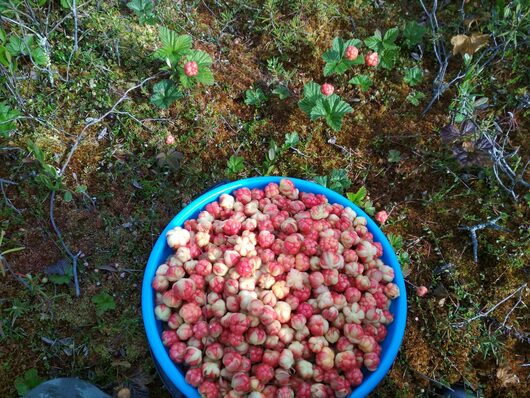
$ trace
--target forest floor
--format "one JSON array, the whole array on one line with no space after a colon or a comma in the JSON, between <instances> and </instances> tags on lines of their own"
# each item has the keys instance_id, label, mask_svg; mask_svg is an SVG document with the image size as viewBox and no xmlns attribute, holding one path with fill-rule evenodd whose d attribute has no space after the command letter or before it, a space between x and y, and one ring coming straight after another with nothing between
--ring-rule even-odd
<instances>
[{"instance_id":1,"label":"forest floor","mask_svg":"<svg viewBox=\"0 0 530 398\"><path fill-rule=\"evenodd\" d=\"M20 50L16 68L5 67L0 50L3 123L7 106L21 115L11 129L0 127L0 179L4 196L0 198L0 252L6 260L0 268L0 397L11 397L35 383L35 372L43 379L68 375L88 380L113 395L124 386L159 397L166 396L150 359L141 317L140 290L144 268L152 246L163 228L188 202L219 181L261 175L280 175L337 182L342 194L365 186L375 209L391 214L383 232L392 235L408 282L409 312L405 337L397 359L387 377L370 396L379 397L437 396L444 387L463 383L473 396L529 397L530 315L528 308L530 243L528 190L519 182L512 190L516 198L499 184L490 155L480 147L480 136L499 126L494 141L519 152L507 161L519 177L529 179L524 167L529 158L529 111L528 12L527 1L467 2L440 2L436 15L441 30L434 34L419 1L257 1L157 1L152 12L132 12L124 2L87 1L77 6L75 19L67 0L64 8L57 2L7 2L19 10L0 9L4 49L10 37L47 32L49 62L40 63ZM164 79L163 63L152 55L160 47L159 32L161 25L193 37L194 48L210 53L215 84L183 90L185 96L163 110L150 102L154 83ZM397 52L390 68L354 66L343 75L323 76L323 56L335 37L364 39L398 26ZM320 119L313 122L298 106L305 84L331 82L342 99L353 106L337 132ZM433 50L434 42L444 43L448 58L445 83L462 74L423 116L422 112L431 99L439 65ZM489 42L475 53L467 66L460 54L452 55L451 39L455 34L489 34ZM479 127L448 146L439 132L452 122L459 128L469 119ZM478 259L474 262L471 236L464 228L494 219L501 228L478 229ZM412 45L405 27L414 20L424 27L419 43ZM78 255L79 298L75 293L71 260L65 248ZM373 84L364 92L347 80L360 73L368 76ZM253 105L245 104L246 91L260 88L266 97ZM62 235L62 242L50 223L50 198L54 191L54 220ZM283 100L271 92L280 84L288 89L291 95ZM523 5L520 17L498 11ZM414 285L429 288L427 297L416 297ZM66 159L80 133L82 137L69 163ZM153 76L150 80L123 97L126 90ZM73 52L75 22L79 47ZM165 144L168 134L175 138L175 144ZM420 78L409 77L414 67ZM35 3L28 12L23 3ZM299 142L288 141L295 132ZM64 174L56 174L67 161Z\"/></svg>"}]
</instances>

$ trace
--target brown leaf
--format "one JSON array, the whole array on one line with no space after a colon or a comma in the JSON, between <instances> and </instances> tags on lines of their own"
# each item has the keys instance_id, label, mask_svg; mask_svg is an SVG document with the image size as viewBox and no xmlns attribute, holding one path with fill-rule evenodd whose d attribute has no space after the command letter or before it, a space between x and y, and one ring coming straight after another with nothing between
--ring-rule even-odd
<instances>
[{"instance_id":1,"label":"brown leaf","mask_svg":"<svg viewBox=\"0 0 530 398\"><path fill-rule=\"evenodd\" d=\"M470 37L466 35L457 35L452 37L451 42L453 46L453 55L461 54L463 56L466 54L471 55L478 51L481 48L487 45L489 41L489 35L483 34L473 33Z\"/></svg>"},{"instance_id":2,"label":"brown leaf","mask_svg":"<svg viewBox=\"0 0 530 398\"><path fill-rule=\"evenodd\" d=\"M510 369L506 368L498 368L496 374L497 378L502 382L503 387L507 387L513 384L518 384L520 381L517 375L511 373Z\"/></svg>"}]
</instances>

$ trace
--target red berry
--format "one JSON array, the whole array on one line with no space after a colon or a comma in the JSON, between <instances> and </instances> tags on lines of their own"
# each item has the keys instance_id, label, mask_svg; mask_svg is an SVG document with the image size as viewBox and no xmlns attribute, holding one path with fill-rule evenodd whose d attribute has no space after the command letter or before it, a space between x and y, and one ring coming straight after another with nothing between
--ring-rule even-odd
<instances>
[{"instance_id":1,"label":"red berry","mask_svg":"<svg viewBox=\"0 0 530 398\"><path fill-rule=\"evenodd\" d=\"M367 66L374 67L378 65L379 64L379 60L378 53L376 52L369 52L365 57L365 62Z\"/></svg>"},{"instance_id":2,"label":"red berry","mask_svg":"<svg viewBox=\"0 0 530 398\"><path fill-rule=\"evenodd\" d=\"M191 61L184 64L184 73L187 75L185 76L191 77L196 76L198 73L198 65L195 61Z\"/></svg>"},{"instance_id":3,"label":"red berry","mask_svg":"<svg viewBox=\"0 0 530 398\"><path fill-rule=\"evenodd\" d=\"M346 49L345 54L345 58L350 61L352 61L356 59L358 57L359 51L355 46L348 46Z\"/></svg>"},{"instance_id":4,"label":"red berry","mask_svg":"<svg viewBox=\"0 0 530 398\"><path fill-rule=\"evenodd\" d=\"M327 83L326 83L321 86L321 92L324 96L328 96L332 95L335 89L334 88L331 84Z\"/></svg>"}]
</instances>

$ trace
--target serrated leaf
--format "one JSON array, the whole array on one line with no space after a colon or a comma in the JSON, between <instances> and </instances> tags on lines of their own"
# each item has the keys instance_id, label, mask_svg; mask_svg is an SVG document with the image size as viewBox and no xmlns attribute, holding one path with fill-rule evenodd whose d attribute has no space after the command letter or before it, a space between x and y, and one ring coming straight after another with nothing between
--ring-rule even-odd
<instances>
[{"instance_id":1,"label":"serrated leaf","mask_svg":"<svg viewBox=\"0 0 530 398\"><path fill-rule=\"evenodd\" d=\"M282 100L286 99L286 98L290 97L291 94L289 90L286 86L280 85L279 85L271 92L276 95Z\"/></svg>"},{"instance_id":2,"label":"serrated leaf","mask_svg":"<svg viewBox=\"0 0 530 398\"><path fill-rule=\"evenodd\" d=\"M384 36L383 41L386 43L394 43L396 40L399 34L399 28L398 30L397 26L386 31Z\"/></svg>"},{"instance_id":3,"label":"serrated leaf","mask_svg":"<svg viewBox=\"0 0 530 398\"><path fill-rule=\"evenodd\" d=\"M332 42L332 49L336 52L338 53L339 57L343 57L341 56L343 55L345 50L344 41L343 39L339 37L335 37Z\"/></svg>"},{"instance_id":4,"label":"serrated leaf","mask_svg":"<svg viewBox=\"0 0 530 398\"><path fill-rule=\"evenodd\" d=\"M418 106L423 99L425 98L425 94L421 92L417 91L412 91L414 92L409 93L407 97L405 98L409 101L408 102L415 106Z\"/></svg>"},{"instance_id":5,"label":"serrated leaf","mask_svg":"<svg viewBox=\"0 0 530 398\"><path fill-rule=\"evenodd\" d=\"M22 55L27 53L26 50L27 49L26 44L22 39L17 36L11 36L6 46L5 46L7 50L11 55L15 56Z\"/></svg>"},{"instance_id":6,"label":"serrated leaf","mask_svg":"<svg viewBox=\"0 0 530 398\"><path fill-rule=\"evenodd\" d=\"M40 66L44 66L48 65L49 61L48 55L45 52L41 47L37 47L31 50L31 55L33 60L36 64Z\"/></svg>"},{"instance_id":7,"label":"serrated leaf","mask_svg":"<svg viewBox=\"0 0 530 398\"><path fill-rule=\"evenodd\" d=\"M233 155L229 158L229 159L227 163L227 174L234 175L236 175L244 170L244 158L239 156Z\"/></svg>"},{"instance_id":8,"label":"serrated leaf","mask_svg":"<svg viewBox=\"0 0 530 398\"><path fill-rule=\"evenodd\" d=\"M405 83L406 83L411 86L414 86L421 82L423 78L423 73L422 69L418 66L415 66L414 68L407 69L405 73L404 78Z\"/></svg>"},{"instance_id":9,"label":"serrated leaf","mask_svg":"<svg viewBox=\"0 0 530 398\"><path fill-rule=\"evenodd\" d=\"M360 86L361 90L361 91L365 92L366 91L371 87L373 83L369 76L367 75L355 75L348 83Z\"/></svg>"},{"instance_id":10,"label":"serrated leaf","mask_svg":"<svg viewBox=\"0 0 530 398\"><path fill-rule=\"evenodd\" d=\"M331 173L329 181L330 181L329 186L332 189L342 194L343 192L351 186L351 181L348 176L346 169L334 169Z\"/></svg>"},{"instance_id":11,"label":"serrated leaf","mask_svg":"<svg viewBox=\"0 0 530 398\"><path fill-rule=\"evenodd\" d=\"M328 180L327 176L315 176L313 179L315 183L316 183L325 187L327 187Z\"/></svg>"},{"instance_id":12,"label":"serrated leaf","mask_svg":"<svg viewBox=\"0 0 530 398\"><path fill-rule=\"evenodd\" d=\"M95 304L96 308L96 312L98 316L102 316L105 312L116 309L116 305L113 297L106 293L101 293L96 295L91 298L91 302Z\"/></svg>"},{"instance_id":13,"label":"serrated leaf","mask_svg":"<svg viewBox=\"0 0 530 398\"><path fill-rule=\"evenodd\" d=\"M405 44L410 47L413 47L417 45L422 41L423 37L427 31L427 29L425 26L421 25L415 21L410 21L406 23L403 34L405 38Z\"/></svg>"},{"instance_id":14,"label":"serrated leaf","mask_svg":"<svg viewBox=\"0 0 530 398\"><path fill-rule=\"evenodd\" d=\"M150 100L153 104L163 109L167 108L173 103L184 96L177 88L172 81L168 80L164 80L157 83L153 86L153 94Z\"/></svg>"},{"instance_id":15,"label":"serrated leaf","mask_svg":"<svg viewBox=\"0 0 530 398\"><path fill-rule=\"evenodd\" d=\"M16 129L16 120L19 115L20 117L20 112L17 110L12 108L4 102L0 102L0 136L7 136L10 131Z\"/></svg>"},{"instance_id":16,"label":"serrated leaf","mask_svg":"<svg viewBox=\"0 0 530 398\"><path fill-rule=\"evenodd\" d=\"M376 38L377 37L372 36L364 40L365 45L369 48L375 51L378 51L381 45L381 40Z\"/></svg>"},{"instance_id":17,"label":"serrated leaf","mask_svg":"<svg viewBox=\"0 0 530 398\"><path fill-rule=\"evenodd\" d=\"M313 109L316 103L317 99L322 98L323 94L320 91L320 85L313 82L310 82L304 85L304 97L299 102L299 106L302 111L309 115L311 114L311 110Z\"/></svg>"},{"instance_id":18,"label":"serrated leaf","mask_svg":"<svg viewBox=\"0 0 530 398\"><path fill-rule=\"evenodd\" d=\"M211 56L207 53L203 51L199 50L191 50L189 54L189 55L186 56L186 61L195 61L200 69L202 67L207 67L211 66L212 62L213 62Z\"/></svg>"},{"instance_id":19,"label":"serrated leaf","mask_svg":"<svg viewBox=\"0 0 530 398\"><path fill-rule=\"evenodd\" d=\"M348 39L344 44L344 52L348 46L354 46L358 48L362 45L362 41L358 39Z\"/></svg>"},{"instance_id":20,"label":"serrated leaf","mask_svg":"<svg viewBox=\"0 0 530 398\"><path fill-rule=\"evenodd\" d=\"M320 117L324 117L327 123L333 130L338 131L342 125L342 120L345 114L353 111L350 105L344 101L336 94L333 94L327 97L317 99L316 103L310 113L311 120L315 120Z\"/></svg>"},{"instance_id":21,"label":"serrated leaf","mask_svg":"<svg viewBox=\"0 0 530 398\"><path fill-rule=\"evenodd\" d=\"M267 99L266 95L265 94L261 88L255 88L257 89L250 90L246 90L245 95L245 101L244 99L245 104L258 107L262 105Z\"/></svg>"},{"instance_id":22,"label":"serrated leaf","mask_svg":"<svg viewBox=\"0 0 530 398\"><path fill-rule=\"evenodd\" d=\"M367 195L367 191L365 187L363 186L359 188L357 192L353 193L351 192L347 193L347 198L353 203L359 206L362 206Z\"/></svg>"},{"instance_id":23,"label":"serrated leaf","mask_svg":"<svg viewBox=\"0 0 530 398\"><path fill-rule=\"evenodd\" d=\"M287 133L285 136L285 145L288 147L295 147L298 145L299 141L299 136L297 132L293 132L291 133Z\"/></svg>"},{"instance_id":24,"label":"serrated leaf","mask_svg":"<svg viewBox=\"0 0 530 398\"><path fill-rule=\"evenodd\" d=\"M213 85L215 82L214 76L212 70L206 67L204 67L199 69L198 73L195 77L196 81L199 83L206 85Z\"/></svg>"},{"instance_id":25,"label":"serrated leaf","mask_svg":"<svg viewBox=\"0 0 530 398\"><path fill-rule=\"evenodd\" d=\"M25 372L23 376L20 376L15 379L15 387L18 393L21 397L26 395L31 390L36 387L44 381L38 374L38 371L33 368Z\"/></svg>"},{"instance_id":26,"label":"serrated leaf","mask_svg":"<svg viewBox=\"0 0 530 398\"><path fill-rule=\"evenodd\" d=\"M177 33L165 27L161 27L159 34L163 47L154 52L156 57L169 63L173 67L177 65L181 58L190 52L192 44L192 38L188 35L177 35Z\"/></svg>"},{"instance_id":27,"label":"serrated leaf","mask_svg":"<svg viewBox=\"0 0 530 398\"><path fill-rule=\"evenodd\" d=\"M330 49L323 54L322 57L325 62L336 62L340 60L341 56L339 52L333 49Z\"/></svg>"},{"instance_id":28,"label":"serrated leaf","mask_svg":"<svg viewBox=\"0 0 530 398\"><path fill-rule=\"evenodd\" d=\"M336 72L337 65L340 63L338 62L329 62L324 65L323 75L326 77L331 75Z\"/></svg>"},{"instance_id":29,"label":"serrated leaf","mask_svg":"<svg viewBox=\"0 0 530 398\"><path fill-rule=\"evenodd\" d=\"M149 12L153 11L153 4L151 0L133 0L128 3L127 2L127 7L133 11L138 14Z\"/></svg>"}]
</instances>

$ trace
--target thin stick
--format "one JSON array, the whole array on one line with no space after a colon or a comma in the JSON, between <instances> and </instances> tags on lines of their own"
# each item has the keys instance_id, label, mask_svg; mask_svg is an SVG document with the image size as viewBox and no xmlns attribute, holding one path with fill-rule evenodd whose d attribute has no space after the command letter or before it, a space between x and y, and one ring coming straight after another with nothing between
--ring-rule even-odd
<instances>
[{"instance_id":1,"label":"thin stick","mask_svg":"<svg viewBox=\"0 0 530 398\"><path fill-rule=\"evenodd\" d=\"M476 315L464 321L452 324L453 327L462 327L467 324L468 324L477 319L481 318L486 317L497 308L505 302L517 294L522 294L522 292L526 287L528 283L524 283L517 289L509 295L500 301L485 312L481 311Z\"/></svg>"},{"instance_id":2,"label":"thin stick","mask_svg":"<svg viewBox=\"0 0 530 398\"><path fill-rule=\"evenodd\" d=\"M505 228L498 225L497 222L502 217L498 217L488 222L478 224L473 226L460 226L459 229L461 230L465 230L469 231L471 237L473 248L473 254L474 262L477 263L478 261L478 248L477 231L484 229L489 228L502 231L509 232L509 230Z\"/></svg>"},{"instance_id":3,"label":"thin stick","mask_svg":"<svg viewBox=\"0 0 530 398\"><path fill-rule=\"evenodd\" d=\"M17 208L16 208L8 197L6 192L5 189L4 184L13 185L17 185L17 183L7 180L0 178L0 188L2 192L3 197L6 204L6 205L12 209L20 215L21 211Z\"/></svg>"}]
</instances>

